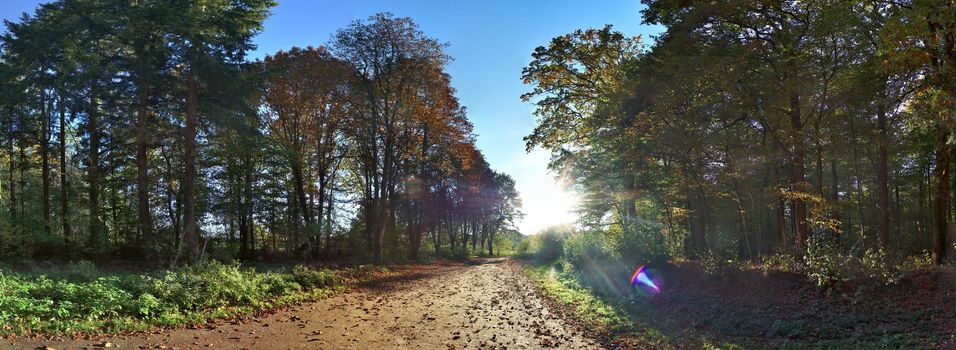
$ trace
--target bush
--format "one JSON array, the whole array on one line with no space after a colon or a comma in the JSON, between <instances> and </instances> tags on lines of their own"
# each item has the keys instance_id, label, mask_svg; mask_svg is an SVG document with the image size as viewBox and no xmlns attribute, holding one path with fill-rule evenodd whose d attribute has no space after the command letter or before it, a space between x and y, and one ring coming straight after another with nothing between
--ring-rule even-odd
<instances>
[{"instance_id":1,"label":"bush","mask_svg":"<svg viewBox=\"0 0 956 350\"><path fill-rule=\"evenodd\" d=\"M586 231L570 235L563 243L563 254L566 260L573 265L580 266L591 263L602 263L616 259L613 249L607 244L608 240L605 236L605 233L600 231Z\"/></svg>"},{"instance_id":2,"label":"bush","mask_svg":"<svg viewBox=\"0 0 956 350\"><path fill-rule=\"evenodd\" d=\"M782 271L797 273L801 273L806 270L806 266L795 258L794 255L782 252L777 252L777 253L767 256L762 257L760 264L764 270L776 269Z\"/></svg>"},{"instance_id":3,"label":"bush","mask_svg":"<svg viewBox=\"0 0 956 350\"><path fill-rule=\"evenodd\" d=\"M532 252L534 259L545 262L553 261L562 256L564 241L572 233L573 229L567 225L553 226L546 229L530 238L530 251Z\"/></svg>"},{"instance_id":4,"label":"bush","mask_svg":"<svg viewBox=\"0 0 956 350\"><path fill-rule=\"evenodd\" d=\"M333 286L337 283L337 279L334 273L330 270L325 269L313 270L307 267L300 265L296 265L293 270L293 277L298 284L305 288L317 288Z\"/></svg>"},{"instance_id":5,"label":"bush","mask_svg":"<svg viewBox=\"0 0 956 350\"><path fill-rule=\"evenodd\" d=\"M616 241L617 249L620 255L622 262L629 264L643 264L649 262L663 262L669 259L668 253L668 248L662 235L663 225L657 222L640 219L638 219L626 229L619 229L619 237ZM614 233L614 229L610 232Z\"/></svg>"},{"instance_id":6,"label":"bush","mask_svg":"<svg viewBox=\"0 0 956 350\"><path fill-rule=\"evenodd\" d=\"M835 235L828 230L814 229L813 233L807 240L807 250L804 256L804 260L807 270L807 276L816 282L818 286L829 288L848 279L845 268L848 264L847 258L841 251Z\"/></svg>"},{"instance_id":7,"label":"bush","mask_svg":"<svg viewBox=\"0 0 956 350\"><path fill-rule=\"evenodd\" d=\"M900 282L903 276L899 269L900 265L893 262L887 251L883 248L877 249L867 249L864 253L860 260L861 270L867 277L879 280L885 284L896 284Z\"/></svg>"},{"instance_id":8,"label":"bush","mask_svg":"<svg viewBox=\"0 0 956 350\"><path fill-rule=\"evenodd\" d=\"M734 260L721 253L712 251L709 250L700 256L699 262L704 273L708 275L717 276L724 276L729 271L735 267Z\"/></svg>"},{"instance_id":9,"label":"bush","mask_svg":"<svg viewBox=\"0 0 956 350\"><path fill-rule=\"evenodd\" d=\"M904 270L909 270L926 268L934 266L932 259L932 255L928 251L924 250L922 253L911 256L908 257L901 262L900 268Z\"/></svg>"},{"instance_id":10,"label":"bush","mask_svg":"<svg viewBox=\"0 0 956 350\"><path fill-rule=\"evenodd\" d=\"M531 250L531 243L530 239L526 238L518 244L516 249L516 253L519 258L526 259L530 259L532 251Z\"/></svg>"}]
</instances>

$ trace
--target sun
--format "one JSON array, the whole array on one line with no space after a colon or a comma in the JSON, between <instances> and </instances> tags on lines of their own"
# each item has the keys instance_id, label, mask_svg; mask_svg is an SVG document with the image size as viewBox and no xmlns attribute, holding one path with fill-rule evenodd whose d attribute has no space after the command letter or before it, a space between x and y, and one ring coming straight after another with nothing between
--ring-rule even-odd
<instances>
[{"instance_id":1,"label":"sun","mask_svg":"<svg viewBox=\"0 0 956 350\"><path fill-rule=\"evenodd\" d=\"M553 181L539 181L531 184L521 192L522 204L522 210L526 215L518 225L520 232L524 234L534 234L552 225L565 224L573 224L577 218L575 211L580 199L574 192L567 190L561 184Z\"/></svg>"}]
</instances>

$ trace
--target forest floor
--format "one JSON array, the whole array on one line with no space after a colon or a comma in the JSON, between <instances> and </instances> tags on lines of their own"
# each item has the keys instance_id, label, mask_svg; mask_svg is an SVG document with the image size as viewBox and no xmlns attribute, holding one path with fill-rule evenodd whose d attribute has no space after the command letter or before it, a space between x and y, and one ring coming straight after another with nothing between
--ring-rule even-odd
<instances>
[{"instance_id":1,"label":"forest floor","mask_svg":"<svg viewBox=\"0 0 956 350\"><path fill-rule=\"evenodd\" d=\"M505 259L483 259L464 262L443 262L399 268L397 275L362 284L346 292L319 301L305 303L267 314L236 320L227 320L186 329L160 330L147 333L93 337L81 339L22 339L0 340L0 349L98 349L103 348L138 349L534 349L544 348L581 349L601 348L600 344L584 333L580 327L565 321L551 304L536 293L534 283L520 272L519 264Z\"/></svg>"},{"instance_id":2,"label":"forest floor","mask_svg":"<svg viewBox=\"0 0 956 350\"><path fill-rule=\"evenodd\" d=\"M634 349L758 349L771 348L794 349L885 349L934 348L956 350L956 267L943 267L911 271L898 284L884 285L874 281L853 281L838 288L828 290L818 287L803 275L773 270L730 270L718 275L706 274L697 263L686 262L658 266L663 286L659 295L636 294L628 282L630 271L604 267L581 271L565 271L556 265L527 265L526 270L540 286L541 292L597 333L596 337L611 348Z\"/></svg>"}]
</instances>

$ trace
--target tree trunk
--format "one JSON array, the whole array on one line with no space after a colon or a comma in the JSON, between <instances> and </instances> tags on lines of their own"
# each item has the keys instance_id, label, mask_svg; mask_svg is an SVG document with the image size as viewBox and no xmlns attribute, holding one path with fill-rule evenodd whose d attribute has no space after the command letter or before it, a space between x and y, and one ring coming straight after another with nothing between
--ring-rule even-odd
<instances>
[{"instance_id":1,"label":"tree trunk","mask_svg":"<svg viewBox=\"0 0 956 350\"><path fill-rule=\"evenodd\" d=\"M22 221L25 217L25 205L27 201L25 197L26 181L27 178L25 174L29 166L29 161L26 155L26 148L25 143L27 142L23 139L23 135L21 133L19 142L20 146L18 149L19 167L18 171L19 175L18 181L22 199L19 201L18 214Z\"/></svg>"},{"instance_id":2,"label":"tree trunk","mask_svg":"<svg viewBox=\"0 0 956 350\"><path fill-rule=\"evenodd\" d=\"M490 229L488 233L488 243L487 241L488 256L494 256L493 246L495 233L496 229Z\"/></svg>"},{"instance_id":3,"label":"tree trunk","mask_svg":"<svg viewBox=\"0 0 956 350\"><path fill-rule=\"evenodd\" d=\"M384 237L386 230L386 222L389 216L388 210L388 206L384 198L378 198L376 201L376 213L374 229L373 250L374 261L377 263L383 263L384 253L383 255L384 247Z\"/></svg>"},{"instance_id":4,"label":"tree trunk","mask_svg":"<svg viewBox=\"0 0 956 350\"><path fill-rule=\"evenodd\" d=\"M326 190L327 185L326 182L326 178L324 172L320 172L319 178L318 199L316 209L316 226L314 234L314 241L316 242L313 254L316 257L320 257L322 252L322 247L321 240L324 230L324 221Z\"/></svg>"},{"instance_id":5,"label":"tree trunk","mask_svg":"<svg viewBox=\"0 0 956 350\"><path fill-rule=\"evenodd\" d=\"M172 236L172 245L175 253L174 256L178 257L181 246L180 242L181 238L180 232L181 212L181 200L179 196L175 191L172 184L174 176L172 170L171 156L166 153L165 149L162 149L162 155L165 161L166 177L165 181L167 185L166 191L167 193L166 200L167 210L171 224Z\"/></svg>"},{"instance_id":6,"label":"tree trunk","mask_svg":"<svg viewBox=\"0 0 956 350\"><path fill-rule=\"evenodd\" d=\"M189 57L190 64L187 75L187 88L186 113L184 135L184 146L185 150L184 163L184 173L181 193L184 198L185 209L184 226L184 240L187 260L191 263L198 261L198 235L196 205L197 200L196 189L196 172L197 142L196 138L198 118L198 88L198 48L194 46L190 48Z\"/></svg>"},{"instance_id":7,"label":"tree trunk","mask_svg":"<svg viewBox=\"0 0 956 350\"><path fill-rule=\"evenodd\" d=\"M332 243L333 223L334 195L333 188L330 187L329 192L327 196L328 202L325 213L326 217L326 229L327 235L325 243L325 256L330 258L332 251Z\"/></svg>"},{"instance_id":8,"label":"tree trunk","mask_svg":"<svg viewBox=\"0 0 956 350\"><path fill-rule=\"evenodd\" d=\"M948 222L947 221L947 213L949 194L949 172L950 154L947 143L950 132L948 128L940 126L938 131L938 135L936 145L936 162L935 175L937 182L937 190L935 194L936 200L934 212L934 222L932 256L933 262L937 265L942 265L946 258L946 239Z\"/></svg>"},{"instance_id":9,"label":"tree trunk","mask_svg":"<svg viewBox=\"0 0 956 350\"><path fill-rule=\"evenodd\" d=\"M877 174L878 210L878 231L881 247L885 248L889 248L889 227L890 223L889 216L889 186L888 181L887 118L885 108L882 102L878 104L878 125L879 129L878 144Z\"/></svg>"},{"instance_id":10,"label":"tree trunk","mask_svg":"<svg viewBox=\"0 0 956 350\"><path fill-rule=\"evenodd\" d=\"M419 259L420 255L420 251L421 243L422 239L423 227L419 222L409 223L409 249L410 259L414 261Z\"/></svg>"},{"instance_id":11,"label":"tree trunk","mask_svg":"<svg viewBox=\"0 0 956 350\"><path fill-rule=\"evenodd\" d=\"M69 257L72 250L70 241L71 231L69 213L69 185L67 171L66 142L66 129L67 123L65 117L65 102L63 96L60 96L59 107L59 133L58 137L60 165L60 185L61 199L60 197L62 231L64 238L64 249Z\"/></svg>"},{"instance_id":12,"label":"tree trunk","mask_svg":"<svg viewBox=\"0 0 956 350\"><path fill-rule=\"evenodd\" d=\"M822 197L826 194L824 194L824 189L823 172L824 174L823 165L822 146L818 139L816 146L816 158L815 177L816 193ZM819 138L819 134L817 137Z\"/></svg>"},{"instance_id":13,"label":"tree trunk","mask_svg":"<svg viewBox=\"0 0 956 350\"><path fill-rule=\"evenodd\" d=\"M864 185L863 178L860 169L860 157L858 153L858 149L856 145L852 146L853 152L854 181L856 184L856 206L859 222L860 220L860 228L859 235L861 244L863 248L867 248L866 233L866 222L864 206L864 191L863 193Z\"/></svg>"},{"instance_id":14,"label":"tree trunk","mask_svg":"<svg viewBox=\"0 0 956 350\"><path fill-rule=\"evenodd\" d=\"M471 250L473 254L477 252L478 245L478 241L481 235L481 224L479 223L476 214L476 219L472 223L472 229L471 244L472 242Z\"/></svg>"},{"instance_id":15,"label":"tree trunk","mask_svg":"<svg viewBox=\"0 0 956 350\"><path fill-rule=\"evenodd\" d=\"M42 208L43 231L45 236L48 237L52 235L50 220L51 213L50 190L50 150L49 146L51 130L50 122L52 113L52 105L47 104L46 96L44 93L41 99L41 125L39 145L41 156Z\"/></svg>"},{"instance_id":16,"label":"tree trunk","mask_svg":"<svg viewBox=\"0 0 956 350\"><path fill-rule=\"evenodd\" d=\"M139 240L147 239L151 238L151 223L149 201L148 155L149 138L147 129L148 125L148 99L149 95L147 83L140 78L138 89L138 105L136 125L136 137L137 151L136 155L137 175L137 208L138 216Z\"/></svg>"},{"instance_id":17,"label":"tree trunk","mask_svg":"<svg viewBox=\"0 0 956 350\"><path fill-rule=\"evenodd\" d=\"M947 214L947 242L949 242L948 236L949 237L953 236L956 231L956 224L951 224L956 222L956 197L956 176L951 176L950 191L951 193L948 201ZM953 172L956 168L956 147L948 147L949 155L949 161L951 174L956 174L956 172Z\"/></svg>"},{"instance_id":18,"label":"tree trunk","mask_svg":"<svg viewBox=\"0 0 956 350\"><path fill-rule=\"evenodd\" d=\"M832 155L830 161L831 192L831 198L832 214L834 219L838 221L840 220L839 193L839 179L837 170L836 157L835 155Z\"/></svg>"},{"instance_id":19,"label":"tree trunk","mask_svg":"<svg viewBox=\"0 0 956 350\"><path fill-rule=\"evenodd\" d=\"M300 230L299 223L300 214L298 212L299 208L298 199L294 189L292 189L286 193L287 198L286 211L286 221L290 224L286 227L291 227L291 230L287 230L286 251L291 254L293 253L298 244L298 235Z\"/></svg>"},{"instance_id":20,"label":"tree trunk","mask_svg":"<svg viewBox=\"0 0 956 350\"><path fill-rule=\"evenodd\" d=\"M894 176L894 197L895 207L894 234L898 237L902 237L902 227L903 223L901 202L900 191L900 182L899 175ZM896 248L898 252L901 248L901 240L897 239L896 244Z\"/></svg>"},{"instance_id":21,"label":"tree trunk","mask_svg":"<svg viewBox=\"0 0 956 350\"><path fill-rule=\"evenodd\" d=\"M699 212L700 228L698 236L695 242L696 252L699 254L705 254L708 250L707 242L710 225L709 215L710 213L710 205L705 191L703 186L704 186L700 179L698 179L698 193L700 200L700 208Z\"/></svg>"},{"instance_id":22,"label":"tree trunk","mask_svg":"<svg viewBox=\"0 0 956 350\"><path fill-rule=\"evenodd\" d=\"M785 202L782 197L778 197L778 201L776 211L776 229L781 241L782 246L785 251L789 250L789 241L786 232Z\"/></svg>"},{"instance_id":23,"label":"tree trunk","mask_svg":"<svg viewBox=\"0 0 956 350\"><path fill-rule=\"evenodd\" d=\"M240 174L239 179L240 185L239 204L239 225L240 259L249 260L252 258L252 252L250 248L250 240L254 239L254 234L252 231L252 225L253 221L251 216L252 208L250 208L252 201L250 197L252 194L251 182L252 183L251 156L245 153L240 159Z\"/></svg>"},{"instance_id":24,"label":"tree trunk","mask_svg":"<svg viewBox=\"0 0 956 350\"><path fill-rule=\"evenodd\" d=\"M292 172L293 182L296 199L298 203L298 210L301 211L302 217L304 222L307 227L311 225L312 221L311 211L310 211L306 196L304 182L304 178L301 159L296 155L296 159L293 159L291 168Z\"/></svg>"},{"instance_id":25,"label":"tree trunk","mask_svg":"<svg viewBox=\"0 0 956 350\"><path fill-rule=\"evenodd\" d=\"M481 224L481 236L480 241L478 245L475 249L476 253L480 253L484 251L485 244L487 239L488 239L488 228L486 223L482 223L484 224Z\"/></svg>"},{"instance_id":26,"label":"tree trunk","mask_svg":"<svg viewBox=\"0 0 956 350\"><path fill-rule=\"evenodd\" d=\"M795 92L791 94L790 107L790 120L792 131L792 180L793 190L799 193L806 193L805 170L804 137L800 105L799 94ZM792 200L794 206L793 210L795 225L795 232L798 246L801 250L805 248L807 237L807 209L805 201L799 198L796 198Z\"/></svg>"},{"instance_id":27,"label":"tree trunk","mask_svg":"<svg viewBox=\"0 0 956 350\"><path fill-rule=\"evenodd\" d=\"M91 249L95 249L98 243L100 226L99 181L99 160L100 138L98 119L98 105L95 87L90 97L88 116L88 125L90 137L89 144L89 166L88 173L89 195L89 245Z\"/></svg>"},{"instance_id":28,"label":"tree trunk","mask_svg":"<svg viewBox=\"0 0 956 350\"><path fill-rule=\"evenodd\" d=\"M15 135L13 131L13 127L11 124L8 134L8 155L9 185L8 187L10 192L9 209L10 223L17 224L17 202L16 181L15 174L16 170L15 155ZM12 114L10 118L13 118Z\"/></svg>"}]
</instances>

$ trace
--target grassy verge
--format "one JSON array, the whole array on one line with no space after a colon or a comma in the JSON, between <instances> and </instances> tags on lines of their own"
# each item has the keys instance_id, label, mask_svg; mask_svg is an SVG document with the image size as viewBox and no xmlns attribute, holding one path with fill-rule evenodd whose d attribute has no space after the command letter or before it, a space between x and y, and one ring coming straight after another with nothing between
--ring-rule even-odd
<instances>
[{"instance_id":1,"label":"grassy verge","mask_svg":"<svg viewBox=\"0 0 956 350\"><path fill-rule=\"evenodd\" d=\"M311 269L300 265L292 269L263 272L233 264L228 265L212 262L193 267L142 274L136 273L102 273L89 264L74 264L66 268L42 271L16 272L9 269L0 269L0 335L73 335L143 331L156 327L168 327L199 324L213 320L251 314L305 301L319 299L343 290L349 285L386 272L382 267L363 267L343 270Z\"/></svg>"},{"instance_id":2,"label":"grassy verge","mask_svg":"<svg viewBox=\"0 0 956 350\"><path fill-rule=\"evenodd\" d=\"M641 320L624 311L623 303L612 301L599 297L582 285L571 273L559 272L551 264L537 265L528 264L524 266L525 273L536 282L545 296L559 304L587 329L592 330L608 345L624 345L623 342L642 348L665 349L674 349L674 339L659 329L647 327Z\"/></svg>"},{"instance_id":3,"label":"grassy verge","mask_svg":"<svg viewBox=\"0 0 956 350\"><path fill-rule=\"evenodd\" d=\"M725 278L709 277L689 269L671 268L672 279L680 279L680 285L652 298L636 295L619 294L615 296L599 292L592 285L582 282L588 280L588 272L581 275L569 269L556 269L553 264L542 265L526 264L524 272L535 281L543 295L557 303L588 329L594 330L602 341L611 348L660 349L761 349L768 348L791 349L888 349L932 347L940 331L934 331L934 317L945 323L947 318L940 318L941 308L933 306L925 312L915 312L904 306L908 297L876 303L855 304L840 297L828 297L809 288L791 287L791 280L787 279L773 283L755 284L754 280L739 276ZM908 287L898 286L882 293L910 294ZM749 295L768 294L749 303Z\"/></svg>"}]
</instances>

